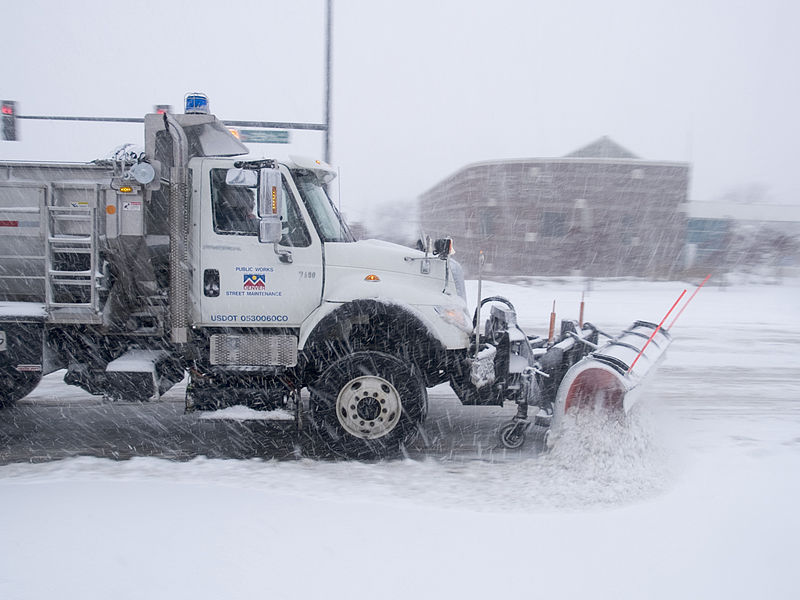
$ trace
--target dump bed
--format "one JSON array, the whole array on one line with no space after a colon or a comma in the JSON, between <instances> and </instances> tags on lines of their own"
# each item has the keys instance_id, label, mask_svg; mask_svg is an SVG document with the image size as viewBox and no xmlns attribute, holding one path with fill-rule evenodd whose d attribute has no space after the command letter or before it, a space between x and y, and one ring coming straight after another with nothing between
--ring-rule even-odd
<instances>
[{"instance_id":1,"label":"dump bed","mask_svg":"<svg viewBox=\"0 0 800 600\"><path fill-rule=\"evenodd\" d=\"M51 264L65 258L67 248L75 255L86 249L87 259L97 243L98 227L105 222L97 219L97 207L105 204L104 194L114 193L109 186L112 174L111 167L90 164L62 163L0 162L0 301L27 301L44 302L46 298L46 280L48 272L61 267ZM90 266L88 260L85 265L71 266L72 270L86 271ZM61 241L54 244L56 236Z\"/></svg>"}]
</instances>

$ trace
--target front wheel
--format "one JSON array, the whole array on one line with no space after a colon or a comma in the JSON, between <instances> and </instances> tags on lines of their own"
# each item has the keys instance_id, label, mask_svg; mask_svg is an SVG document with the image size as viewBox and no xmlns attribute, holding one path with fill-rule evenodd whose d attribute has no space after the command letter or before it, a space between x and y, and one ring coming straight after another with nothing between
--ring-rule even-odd
<instances>
[{"instance_id":1,"label":"front wheel","mask_svg":"<svg viewBox=\"0 0 800 600\"><path fill-rule=\"evenodd\" d=\"M311 387L310 407L312 423L328 447L337 454L355 458L380 458L392 453L400 447L413 441L426 414L427 394L419 372L413 363L406 363L391 355L373 351L361 351L342 358L331 364Z\"/></svg>"},{"instance_id":2,"label":"front wheel","mask_svg":"<svg viewBox=\"0 0 800 600\"><path fill-rule=\"evenodd\" d=\"M505 448L512 449L518 449L525 443L526 435L527 423L521 422L512 422L507 424L500 429L499 436L500 439Z\"/></svg>"}]
</instances>

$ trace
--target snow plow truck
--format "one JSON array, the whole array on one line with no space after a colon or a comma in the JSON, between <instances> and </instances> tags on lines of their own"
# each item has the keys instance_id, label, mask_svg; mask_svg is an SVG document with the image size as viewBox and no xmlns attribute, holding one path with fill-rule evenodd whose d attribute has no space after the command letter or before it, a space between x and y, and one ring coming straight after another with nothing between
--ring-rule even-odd
<instances>
[{"instance_id":1,"label":"snow plow truck","mask_svg":"<svg viewBox=\"0 0 800 600\"><path fill-rule=\"evenodd\" d=\"M160 396L187 375L186 411L218 409L240 403L261 411L282 408L302 414L330 450L347 457L386 457L414 439L427 416L427 389L448 382L463 404L493 406L516 402L517 414L499 433L505 447L519 448L532 427L555 432L568 411L601 410L624 415L633 402L633 392L663 355L671 339L653 323L637 321L619 336L607 337L589 323L562 320L559 330L539 338L520 329L513 304L503 297L479 298L474 313L469 313L463 273L452 255L452 239L427 240L418 250L375 240L356 241L325 191L336 171L322 161L302 158L286 161L246 159L249 150L215 116L200 108L183 114L146 114L143 151L119 151L112 159L83 163L0 162L0 405L7 406L29 394L44 375L64 368L65 382L106 397L142 401Z\"/></svg>"}]
</instances>

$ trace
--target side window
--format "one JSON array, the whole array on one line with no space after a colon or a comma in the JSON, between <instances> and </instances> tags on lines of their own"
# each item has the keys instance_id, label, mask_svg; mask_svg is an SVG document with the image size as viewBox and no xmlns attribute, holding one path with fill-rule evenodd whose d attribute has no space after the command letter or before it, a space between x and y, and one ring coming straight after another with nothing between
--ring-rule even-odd
<instances>
[{"instance_id":1,"label":"side window","mask_svg":"<svg viewBox=\"0 0 800 600\"><path fill-rule=\"evenodd\" d=\"M211 169L211 195L214 232L225 235L245 235L258 236L259 220L257 210L257 188L230 186L225 183L227 169ZM285 180L283 179L283 195L285 206L279 207L283 216L281 246L306 247L311 244L310 236L294 199L290 192Z\"/></svg>"},{"instance_id":2,"label":"side window","mask_svg":"<svg viewBox=\"0 0 800 600\"><path fill-rule=\"evenodd\" d=\"M212 169L211 174L212 207L214 226L214 231L221 234L244 235L258 235L259 221L256 212L256 189L236 186L230 186L225 183L227 169Z\"/></svg>"},{"instance_id":3,"label":"side window","mask_svg":"<svg viewBox=\"0 0 800 600\"><path fill-rule=\"evenodd\" d=\"M284 246L301 247L308 247L311 243L310 236L297 206L297 204L288 187L285 178L282 178L283 197L286 204L282 211L283 216L282 229L282 237L279 243Z\"/></svg>"}]
</instances>

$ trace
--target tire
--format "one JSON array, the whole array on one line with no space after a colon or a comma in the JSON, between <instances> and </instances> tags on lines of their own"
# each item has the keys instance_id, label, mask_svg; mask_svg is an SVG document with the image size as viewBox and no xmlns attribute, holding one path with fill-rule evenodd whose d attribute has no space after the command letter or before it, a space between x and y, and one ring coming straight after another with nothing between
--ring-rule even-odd
<instances>
[{"instance_id":1,"label":"tire","mask_svg":"<svg viewBox=\"0 0 800 600\"><path fill-rule=\"evenodd\" d=\"M19 372L14 367L6 366L0 369L0 408L8 407L26 396L34 390L41 380L41 371L35 372Z\"/></svg>"},{"instance_id":2,"label":"tire","mask_svg":"<svg viewBox=\"0 0 800 600\"><path fill-rule=\"evenodd\" d=\"M3 333L4 351L0 353L0 408L7 407L31 393L41 380L42 376L43 350L43 325L39 323L5 321L0 323L0 329Z\"/></svg>"},{"instance_id":3,"label":"tire","mask_svg":"<svg viewBox=\"0 0 800 600\"><path fill-rule=\"evenodd\" d=\"M525 428L520 428L517 423L511 422L502 427L499 435L501 442L506 449L517 449L523 446L526 440Z\"/></svg>"},{"instance_id":4,"label":"tire","mask_svg":"<svg viewBox=\"0 0 800 600\"><path fill-rule=\"evenodd\" d=\"M391 355L374 351L361 351L341 358L330 365L310 388L311 423L327 447L336 454L350 458L372 459L385 457L397 452L400 447L414 441L427 411L427 393L421 376L414 363L406 363Z\"/></svg>"}]
</instances>

